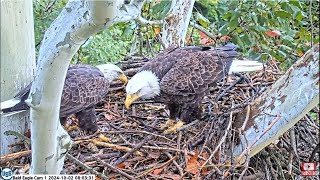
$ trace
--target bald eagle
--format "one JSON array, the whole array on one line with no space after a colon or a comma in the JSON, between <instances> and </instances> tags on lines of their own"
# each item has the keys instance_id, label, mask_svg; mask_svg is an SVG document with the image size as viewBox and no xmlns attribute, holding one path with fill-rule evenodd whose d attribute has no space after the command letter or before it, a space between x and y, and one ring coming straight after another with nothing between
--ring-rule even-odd
<instances>
[{"instance_id":1,"label":"bald eagle","mask_svg":"<svg viewBox=\"0 0 320 180\"><path fill-rule=\"evenodd\" d=\"M79 65L70 65L68 69L61 99L60 112L59 116L61 124L64 125L67 117L73 114L79 119L79 125L80 129L89 132L95 132L98 128L96 124L96 116L94 107L98 103L102 101L107 94L110 83L114 80L118 79L127 84L127 77L123 73L121 69L115 65L109 64L98 65L96 68L89 65L77 64ZM14 114L29 109L29 107L25 101L28 98L32 84L30 84L21 91L12 99L1 103L1 113L2 117Z\"/></svg>"},{"instance_id":2,"label":"bald eagle","mask_svg":"<svg viewBox=\"0 0 320 180\"><path fill-rule=\"evenodd\" d=\"M165 128L169 128L165 132L165 134L171 133L183 125L182 121L187 122L200 118L201 114L200 104L203 98L209 91L209 86L213 86L225 76L233 72L250 71L260 70L263 68L262 64L255 61L246 61L234 60L238 55L236 50L237 46L231 43L217 48L207 47L184 47L168 49L159 54L144 65L139 72L130 79L126 87L127 96L125 102L126 108L129 108L133 101L140 99L149 99L154 98L156 101L165 103L170 111L170 115ZM175 125L174 120L182 120Z\"/></svg>"}]
</instances>

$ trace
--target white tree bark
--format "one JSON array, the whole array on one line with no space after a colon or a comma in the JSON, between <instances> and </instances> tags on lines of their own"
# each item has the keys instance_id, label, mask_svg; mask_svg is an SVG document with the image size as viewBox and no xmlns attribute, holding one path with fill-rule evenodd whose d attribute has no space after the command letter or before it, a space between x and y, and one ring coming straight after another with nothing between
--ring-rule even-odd
<instances>
[{"instance_id":1,"label":"white tree bark","mask_svg":"<svg viewBox=\"0 0 320 180\"><path fill-rule=\"evenodd\" d=\"M32 1L9 0L11 1L1 1L1 102L10 99L23 88L29 84L33 76L33 72L35 67L35 57L34 30L32 5ZM1 133L0 137L1 155L7 154L11 152L7 146L17 141L14 136L7 136L2 133L8 130L14 130L23 134L28 127L29 115L26 113L20 113L12 116L1 118Z\"/></svg>"},{"instance_id":2,"label":"white tree bark","mask_svg":"<svg viewBox=\"0 0 320 180\"><path fill-rule=\"evenodd\" d=\"M185 42L185 38L187 33L188 27L192 13L193 8L195 0L172 0L172 2L170 10L168 16L166 17L162 27L162 41L164 45L166 48L170 46L184 46Z\"/></svg>"},{"instance_id":3,"label":"white tree bark","mask_svg":"<svg viewBox=\"0 0 320 180\"><path fill-rule=\"evenodd\" d=\"M123 0L96 1L74 0L70 0L57 18L51 25L46 32L40 48L36 75L29 98L27 102L31 108L31 127L32 161L30 174L57 174L61 172L66 152L70 149L72 143L68 134L64 131L59 122L59 110L62 91L66 74L70 60L82 44L92 35L118 22L122 22L139 18L142 5L144 1L140 0L133 1L128 5L123 5Z\"/></svg>"},{"instance_id":4,"label":"white tree bark","mask_svg":"<svg viewBox=\"0 0 320 180\"><path fill-rule=\"evenodd\" d=\"M59 115L60 99L68 66L71 59L82 43L93 34L113 24L116 17L123 2L115 0L105 1L83 1L69 1L55 21L54 21L46 32L40 48L36 75L28 101L31 108L31 133L32 155L31 174L57 174L61 172L64 161L65 153L71 148L71 141L69 135L64 131L59 122Z\"/></svg>"},{"instance_id":5,"label":"white tree bark","mask_svg":"<svg viewBox=\"0 0 320 180\"><path fill-rule=\"evenodd\" d=\"M234 156L238 158L238 161L243 161L246 155L249 154L251 158L265 147L279 138L284 133L297 123L300 119L319 103L319 43L310 50L287 71L285 75L284 75L273 84L271 88L264 92L263 95L256 99L251 107L251 112L247 124L248 126L244 132L239 145L234 148ZM246 109L239 118L240 122L244 122L246 115Z\"/></svg>"}]
</instances>

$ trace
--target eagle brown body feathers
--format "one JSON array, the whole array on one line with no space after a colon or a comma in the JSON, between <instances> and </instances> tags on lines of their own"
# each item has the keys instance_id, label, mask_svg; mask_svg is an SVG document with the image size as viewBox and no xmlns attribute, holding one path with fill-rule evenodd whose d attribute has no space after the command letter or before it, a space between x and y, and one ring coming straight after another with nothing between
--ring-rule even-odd
<instances>
[{"instance_id":1,"label":"eagle brown body feathers","mask_svg":"<svg viewBox=\"0 0 320 180\"><path fill-rule=\"evenodd\" d=\"M185 121L189 122L192 120L200 118L201 113L200 104L204 96L208 93L209 87L213 85L227 74L234 57L238 56L238 54L235 50L235 47L223 46L218 48L202 47L185 47L168 49L159 54L154 58L142 67L141 71L146 70L152 71L159 78L161 93L155 99L164 102L168 107L170 111L170 119L178 118Z\"/></svg>"}]
</instances>

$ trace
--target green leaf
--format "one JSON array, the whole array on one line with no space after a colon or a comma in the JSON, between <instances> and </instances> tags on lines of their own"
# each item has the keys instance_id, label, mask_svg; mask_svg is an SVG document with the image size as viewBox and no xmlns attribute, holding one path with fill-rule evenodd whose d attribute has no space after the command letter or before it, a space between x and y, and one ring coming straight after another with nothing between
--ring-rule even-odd
<instances>
[{"instance_id":1,"label":"green leaf","mask_svg":"<svg viewBox=\"0 0 320 180\"><path fill-rule=\"evenodd\" d=\"M261 26L250 26L249 29L251 29L259 33L264 33L266 30L267 29Z\"/></svg>"},{"instance_id":2,"label":"green leaf","mask_svg":"<svg viewBox=\"0 0 320 180\"><path fill-rule=\"evenodd\" d=\"M232 35L232 42L236 44L241 48L239 49L244 49L244 45L242 41L239 37L238 35L234 35L233 37Z\"/></svg>"},{"instance_id":3,"label":"green leaf","mask_svg":"<svg viewBox=\"0 0 320 180\"><path fill-rule=\"evenodd\" d=\"M210 21L201 14L198 12L196 14L196 19L200 24L202 26L206 28L207 27L210 25Z\"/></svg>"},{"instance_id":4,"label":"green leaf","mask_svg":"<svg viewBox=\"0 0 320 180\"><path fill-rule=\"evenodd\" d=\"M241 35L241 39L246 46L248 47L252 45L253 43L252 42L252 38L251 40L250 34L247 33L245 34L242 36Z\"/></svg>"},{"instance_id":5,"label":"green leaf","mask_svg":"<svg viewBox=\"0 0 320 180\"><path fill-rule=\"evenodd\" d=\"M156 15L158 18L163 19L169 11L171 6L171 1L159 1L161 2L155 5L151 8L152 14Z\"/></svg>"},{"instance_id":6,"label":"green leaf","mask_svg":"<svg viewBox=\"0 0 320 180\"><path fill-rule=\"evenodd\" d=\"M291 14L283 10L280 10L275 12L276 14L276 16L283 18L281 19L286 19L292 16Z\"/></svg>"},{"instance_id":7,"label":"green leaf","mask_svg":"<svg viewBox=\"0 0 320 180\"><path fill-rule=\"evenodd\" d=\"M237 26L238 28L239 23L239 19L238 21L240 15L237 11L236 13L233 13L230 19L229 24L229 32L233 31Z\"/></svg>"}]
</instances>

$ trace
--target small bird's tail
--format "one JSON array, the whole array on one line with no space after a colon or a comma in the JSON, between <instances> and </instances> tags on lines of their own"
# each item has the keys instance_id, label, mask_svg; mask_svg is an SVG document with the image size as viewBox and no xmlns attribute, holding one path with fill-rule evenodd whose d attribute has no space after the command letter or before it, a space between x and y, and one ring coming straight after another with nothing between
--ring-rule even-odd
<instances>
[{"instance_id":1,"label":"small bird's tail","mask_svg":"<svg viewBox=\"0 0 320 180\"><path fill-rule=\"evenodd\" d=\"M263 69L263 64L259 62L255 61L245 60L233 60L229 70L229 74L239 72L245 72L258 71Z\"/></svg>"},{"instance_id":2,"label":"small bird's tail","mask_svg":"<svg viewBox=\"0 0 320 180\"><path fill-rule=\"evenodd\" d=\"M21 101L20 99L12 99L8 100L3 102L2 101L0 106L1 110L1 117L11 116L11 115L15 114L28 110L28 107L26 103Z\"/></svg>"}]
</instances>

